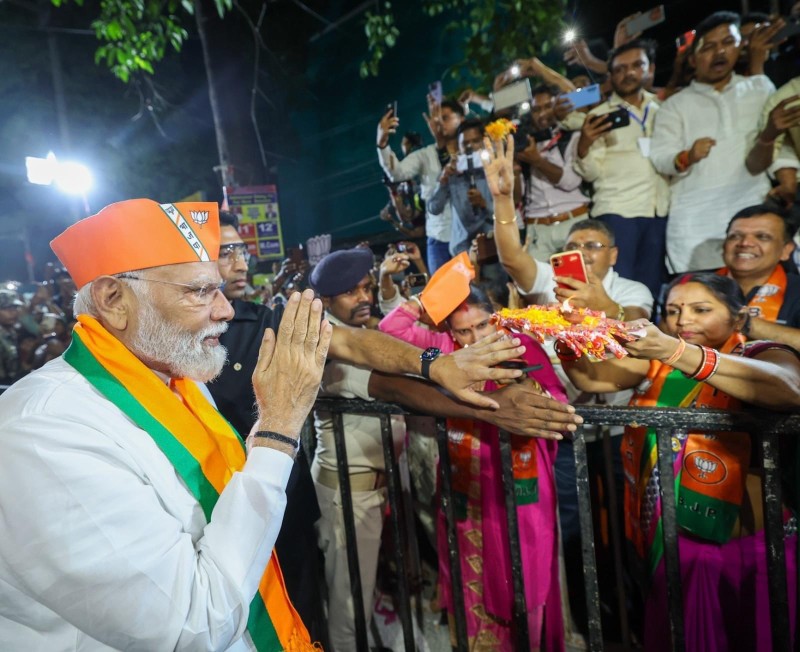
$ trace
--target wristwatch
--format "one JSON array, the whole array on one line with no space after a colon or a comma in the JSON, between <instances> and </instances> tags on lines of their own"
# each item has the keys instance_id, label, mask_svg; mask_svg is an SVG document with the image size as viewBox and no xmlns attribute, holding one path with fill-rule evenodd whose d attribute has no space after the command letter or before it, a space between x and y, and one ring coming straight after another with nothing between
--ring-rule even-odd
<instances>
[{"instance_id":1,"label":"wristwatch","mask_svg":"<svg viewBox=\"0 0 800 652\"><path fill-rule=\"evenodd\" d=\"M420 354L421 366L421 375L426 379L430 380L430 367L433 361L437 359L441 353L441 349L434 347L429 347Z\"/></svg>"}]
</instances>

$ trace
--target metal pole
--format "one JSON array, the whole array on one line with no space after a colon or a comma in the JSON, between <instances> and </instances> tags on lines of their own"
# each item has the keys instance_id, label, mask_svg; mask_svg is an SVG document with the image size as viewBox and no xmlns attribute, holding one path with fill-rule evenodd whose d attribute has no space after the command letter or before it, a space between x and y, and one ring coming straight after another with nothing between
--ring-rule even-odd
<instances>
[{"instance_id":1,"label":"metal pole","mask_svg":"<svg viewBox=\"0 0 800 652\"><path fill-rule=\"evenodd\" d=\"M667 430L656 430L658 453L659 487L661 502L662 524L664 547L664 559L667 587L670 628L673 652L683 652L685 648L681 570L678 545L675 481L673 466L673 454L671 442L671 432Z\"/></svg>"},{"instance_id":2,"label":"metal pole","mask_svg":"<svg viewBox=\"0 0 800 652\"><path fill-rule=\"evenodd\" d=\"M764 472L762 494L764 514L764 530L767 561L767 577L769 592L772 645L772 650L789 650L791 646L788 593L786 577L786 569L783 524L783 510L781 496L778 436L773 433L762 435L762 455Z\"/></svg>"},{"instance_id":3,"label":"metal pole","mask_svg":"<svg viewBox=\"0 0 800 652\"><path fill-rule=\"evenodd\" d=\"M403 630L405 652L415 652L415 645L410 603L410 595L406 562L406 541L403 536L402 519L401 511L402 489L395 456L393 436L389 415L380 415L381 431L387 481L393 543L395 550L395 560L397 564L397 578L398 602L397 606Z\"/></svg>"},{"instance_id":4,"label":"metal pole","mask_svg":"<svg viewBox=\"0 0 800 652\"><path fill-rule=\"evenodd\" d=\"M354 616L357 652L369 652L366 621L358 555L358 549L349 472L343 425L343 416L341 412L332 413L334 441L336 453L338 474L346 543L349 575L354 608Z\"/></svg>"},{"instance_id":5,"label":"metal pole","mask_svg":"<svg viewBox=\"0 0 800 652\"><path fill-rule=\"evenodd\" d=\"M455 508L452 496L451 467L448 445L448 436L446 420L441 418L436 418L436 434L439 451L440 483L441 502L446 524L451 584L453 616L455 622L456 640L455 651L460 652L467 652L468 644L461 564L456 526Z\"/></svg>"},{"instance_id":6,"label":"metal pole","mask_svg":"<svg viewBox=\"0 0 800 652\"><path fill-rule=\"evenodd\" d=\"M576 483L584 574L585 594L587 609L589 641L589 649L593 652L601 652L603 648L602 628L598 582L595 551L588 466L585 438L582 427L574 433L573 446L576 468Z\"/></svg>"},{"instance_id":7,"label":"metal pole","mask_svg":"<svg viewBox=\"0 0 800 652\"><path fill-rule=\"evenodd\" d=\"M514 605L513 618L516 649L522 650L529 649L532 642L535 647L539 646L539 641L530 642L530 633L528 627L528 613L523 575L519 527L513 473L513 460L510 434L503 430L499 430L499 447L509 540L509 545L512 579L514 590Z\"/></svg>"}]
</instances>

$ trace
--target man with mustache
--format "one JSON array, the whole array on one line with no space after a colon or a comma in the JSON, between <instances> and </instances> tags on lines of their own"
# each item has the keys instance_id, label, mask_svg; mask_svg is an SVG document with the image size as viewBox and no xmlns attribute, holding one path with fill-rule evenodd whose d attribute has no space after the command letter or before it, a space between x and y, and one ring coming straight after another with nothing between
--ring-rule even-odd
<instances>
[{"instance_id":1,"label":"man with mustache","mask_svg":"<svg viewBox=\"0 0 800 652\"><path fill-rule=\"evenodd\" d=\"M0 545L0 650L133 650L312 650L309 635L287 596L273 549L285 507L284 489L299 445L300 430L316 397L331 335L331 325L322 319L322 305L310 291L290 298L278 333L266 331L251 381L258 415L247 446L207 400L197 383L207 382L220 372L227 356L219 341L234 311L222 293L217 261L220 236L216 203L162 204L141 198L114 204L68 228L50 244L79 288L74 307L78 320L69 350L0 395L0 511L4 525Z\"/></svg>"},{"instance_id":2,"label":"man with mustache","mask_svg":"<svg viewBox=\"0 0 800 652\"><path fill-rule=\"evenodd\" d=\"M655 47L653 42L638 38L617 48L609 57L610 82L614 91L608 100L589 112L582 128L574 164L575 170L587 181L593 183L594 192L591 216L609 225L614 233L619 254L614 265L620 276L642 282L656 298L663 280L666 223L669 201L669 190L665 179L653 167L648 158L653 126L659 106L653 93L643 90L654 74ZM629 116L629 125L613 130L608 114L622 110Z\"/></svg>"},{"instance_id":3,"label":"man with mustache","mask_svg":"<svg viewBox=\"0 0 800 652\"><path fill-rule=\"evenodd\" d=\"M659 110L655 121L650 156L656 170L670 178L671 191L670 214L666 231L667 264L671 273L717 268L722 264L721 249L729 216L743 208L763 201L771 186L765 173L751 175L745 164L746 156L757 139L759 119L766 101L775 90L773 83L764 75L740 76L734 73L741 42L738 14L717 11L698 24L689 60L696 70L695 78L689 86L667 100Z\"/></svg>"},{"instance_id":4,"label":"man with mustache","mask_svg":"<svg viewBox=\"0 0 800 652\"><path fill-rule=\"evenodd\" d=\"M339 494L338 466L333 438L332 414L316 410L315 417L317 447L311 470L322 516L318 522L318 541L325 558L325 575L328 588L328 631L331 650L344 652L356 649L354 617L346 549L341 543L345 540L342 510ZM367 623L371 617L386 497L386 479L380 419L374 416L345 414L343 418L354 515L356 527L357 548L364 601L363 607ZM338 327L366 328L374 301L373 254L367 247L333 252L321 260L311 273L310 285L322 298L326 318ZM368 399L371 369L334 360L327 365L322 381L323 395ZM405 423L402 417L391 417L392 434L398 453L405 434Z\"/></svg>"}]
</instances>

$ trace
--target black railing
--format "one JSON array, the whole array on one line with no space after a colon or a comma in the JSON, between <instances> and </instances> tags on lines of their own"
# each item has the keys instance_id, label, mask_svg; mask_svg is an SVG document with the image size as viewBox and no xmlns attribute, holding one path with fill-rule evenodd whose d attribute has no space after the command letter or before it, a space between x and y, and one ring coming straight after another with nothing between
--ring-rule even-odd
<instances>
[{"instance_id":1,"label":"black railing","mask_svg":"<svg viewBox=\"0 0 800 652\"><path fill-rule=\"evenodd\" d=\"M800 416L761 411L732 412L710 409L585 406L577 410L587 424L608 426L635 425L652 427L657 433L659 481L662 506L664 553L672 647L676 652L684 650L683 612L671 439L673 431L747 431L758 434L763 460L763 500L772 640L773 650L792 650L785 558L778 440L780 436L800 433ZM415 532L404 525L409 522L403 518L412 507L404 503L389 422L391 414L411 414L397 405L344 399L319 399L315 408L333 413L333 421L352 594L354 599L357 652L368 652L367 625L364 614L352 504L349 494L349 479L341 414L372 414L380 418L387 478L393 541L397 557L398 579L395 600L403 630L405 651L414 651L410 582L404 552L416 543ZM588 623L589 650L598 651L604 648L587 456L583 432L579 430L574 439L574 447ZM446 419L437 420L436 436L439 451L440 497L446 524L457 651L467 650L467 633L463 587L452 490ZM511 566L514 590L513 629L517 649L528 649L528 625L512 473L510 435L500 431L500 450L508 525ZM621 528L611 508L610 515L616 577L622 575ZM628 641L622 582L617 581L624 642ZM606 430L604 444L609 453L611 444ZM413 584L421 585L417 576Z\"/></svg>"}]
</instances>

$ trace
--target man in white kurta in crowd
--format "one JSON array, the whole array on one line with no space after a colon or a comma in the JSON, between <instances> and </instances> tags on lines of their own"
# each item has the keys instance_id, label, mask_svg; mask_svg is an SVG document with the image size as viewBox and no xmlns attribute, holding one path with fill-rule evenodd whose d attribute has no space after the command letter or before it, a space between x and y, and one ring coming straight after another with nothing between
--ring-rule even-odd
<instances>
[{"instance_id":1,"label":"man in white kurta in crowd","mask_svg":"<svg viewBox=\"0 0 800 652\"><path fill-rule=\"evenodd\" d=\"M756 139L760 117L766 101L776 89L768 77L761 75L742 77L734 73L741 41L738 25L738 15L730 12L717 12L698 24L690 61L696 68L695 78L689 86L667 100L661 107L656 117L652 139L650 157L656 169L671 179L670 215L667 224L667 263L670 272L677 273L693 270L719 268L722 264L721 247L729 217L740 209L763 201L771 186L766 174L751 175L745 164L746 157Z\"/></svg>"},{"instance_id":2,"label":"man in white kurta in crowd","mask_svg":"<svg viewBox=\"0 0 800 652\"><path fill-rule=\"evenodd\" d=\"M0 650L253 650L265 631L247 625L260 596L272 595L279 606L260 610L278 633L263 649L311 649L306 630L289 603L271 557L285 506L285 484L292 466L301 427L317 393L331 331L312 292L292 296L278 336L267 330L252 381L259 415L247 454L235 432L213 409L193 381L208 381L219 373L226 360L218 341L234 311L222 293L218 269L219 229L216 203L163 204L141 199L117 203L67 229L51 244L79 288L75 313L80 315L70 351L16 384L0 397L0 511L4 525L0 544Z\"/></svg>"}]
</instances>

